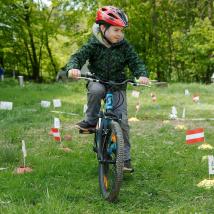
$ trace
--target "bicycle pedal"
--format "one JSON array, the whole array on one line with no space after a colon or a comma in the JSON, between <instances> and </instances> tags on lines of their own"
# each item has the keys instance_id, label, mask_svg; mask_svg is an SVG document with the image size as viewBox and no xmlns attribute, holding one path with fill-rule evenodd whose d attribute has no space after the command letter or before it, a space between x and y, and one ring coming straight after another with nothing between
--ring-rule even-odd
<instances>
[{"instance_id":1,"label":"bicycle pedal","mask_svg":"<svg viewBox=\"0 0 214 214\"><path fill-rule=\"evenodd\" d=\"M96 129L84 129L86 130L79 129L79 133L82 134L92 134L96 132Z\"/></svg>"}]
</instances>

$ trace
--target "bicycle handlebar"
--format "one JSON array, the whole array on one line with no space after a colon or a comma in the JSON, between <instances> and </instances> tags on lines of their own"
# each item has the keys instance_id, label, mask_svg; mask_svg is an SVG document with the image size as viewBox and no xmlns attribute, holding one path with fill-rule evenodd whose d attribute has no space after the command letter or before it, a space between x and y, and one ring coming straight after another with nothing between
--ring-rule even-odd
<instances>
[{"instance_id":1,"label":"bicycle handlebar","mask_svg":"<svg viewBox=\"0 0 214 214\"><path fill-rule=\"evenodd\" d=\"M126 85L124 84L128 83L134 86L139 86L152 87L149 85L138 83L130 79L127 79L119 83L120 82L109 81L105 81L100 79L96 76L93 74L81 74L81 77L78 77L78 79L83 79L95 82L100 82L98 83L106 84L111 86L115 86Z\"/></svg>"}]
</instances>

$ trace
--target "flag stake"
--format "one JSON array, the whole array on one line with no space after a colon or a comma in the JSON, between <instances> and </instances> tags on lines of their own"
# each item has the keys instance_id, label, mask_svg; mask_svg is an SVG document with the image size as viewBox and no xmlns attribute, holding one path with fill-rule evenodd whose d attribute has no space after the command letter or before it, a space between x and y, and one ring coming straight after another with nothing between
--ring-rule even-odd
<instances>
[{"instance_id":1,"label":"flag stake","mask_svg":"<svg viewBox=\"0 0 214 214\"><path fill-rule=\"evenodd\" d=\"M25 142L26 141L22 140L22 147L23 159L24 169L26 165L26 158L27 154L26 149Z\"/></svg>"},{"instance_id":2,"label":"flag stake","mask_svg":"<svg viewBox=\"0 0 214 214\"><path fill-rule=\"evenodd\" d=\"M137 113L139 112L140 108L140 99L138 99L138 101L136 105L135 118L137 117Z\"/></svg>"}]
</instances>

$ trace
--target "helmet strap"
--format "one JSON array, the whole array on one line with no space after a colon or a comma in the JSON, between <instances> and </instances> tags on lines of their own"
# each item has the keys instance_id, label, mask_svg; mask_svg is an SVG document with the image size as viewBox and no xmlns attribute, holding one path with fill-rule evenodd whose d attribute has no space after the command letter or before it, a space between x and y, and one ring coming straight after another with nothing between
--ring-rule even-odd
<instances>
[{"instance_id":1,"label":"helmet strap","mask_svg":"<svg viewBox=\"0 0 214 214\"><path fill-rule=\"evenodd\" d=\"M107 24L104 24L105 28L104 33L100 30L102 36L111 46L113 43L107 39L105 35L107 30L109 29L111 25Z\"/></svg>"}]
</instances>

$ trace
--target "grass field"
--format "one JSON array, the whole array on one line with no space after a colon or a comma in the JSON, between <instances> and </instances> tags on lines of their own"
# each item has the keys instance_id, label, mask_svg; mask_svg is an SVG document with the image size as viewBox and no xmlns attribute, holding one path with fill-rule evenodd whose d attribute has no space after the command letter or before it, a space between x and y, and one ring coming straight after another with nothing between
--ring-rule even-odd
<instances>
[{"instance_id":1,"label":"grass field","mask_svg":"<svg viewBox=\"0 0 214 214\"><path fill-rule=\"evenodd\" d=\"M185 130L176 129L176 125L184 125L189 129L201 127L205 129L206 142L214 147L214 121L207 120L203 121L193 121L188 119L201 118L214 118L214 85L188 84L171 84L167 87L153 87L149 89L133 88L141 92L140 97L141 108L137 115L139 122L130 122L132 149L132 157L135 173L131 175L125 175L118 202L112 204L103 200L99 191L96 155L92 151L93 135L81 135L72 127L75 123L83 118L83 106L86 102L86 91L84 81L62 84L58 83L50 84L38 84L26 83L24 88L19 87L15 80L6 80L0 83L0 101L11 101L14 105L12 111L0 110L0 168L8 168L0 171L0 213L87 213L213 213L214 207L213 199L214 195L214 188L206 189L197 187L198 182L208 178L208 166L206 156L213 155L213 150L199 150L198 146L202 143L191 145L185 144ZM58 143L53 141L53 137L48 134L53 124L54 117L58 117L61 121L62 128L61 130L62 138L68 134L72 136L72 140L63 140L63 144L72 150L67 153L59 149ZM22 164L21 139L26 141L27 153L26 164L33 169L33 172L20 175L14 174L14 170ZM173 105L177 107L178 117L182 116L183 107L186 109L186 120L166 121ZM61 99L63 107L56 109L52 107L45 109L40 106L41 99L51 101L54 99ZM131 96L132 88L128 89L129 117L134 117L137 100ZM192 94L200 94L200 103L196 105L192 100ZM54 110L75 113L79 115L61 114L50 112ZM150 93L155 93L157 97L157 102L152 102ZM184 89L190 90L191 96L184 96Z\"/></svg>"}]
</instances>

